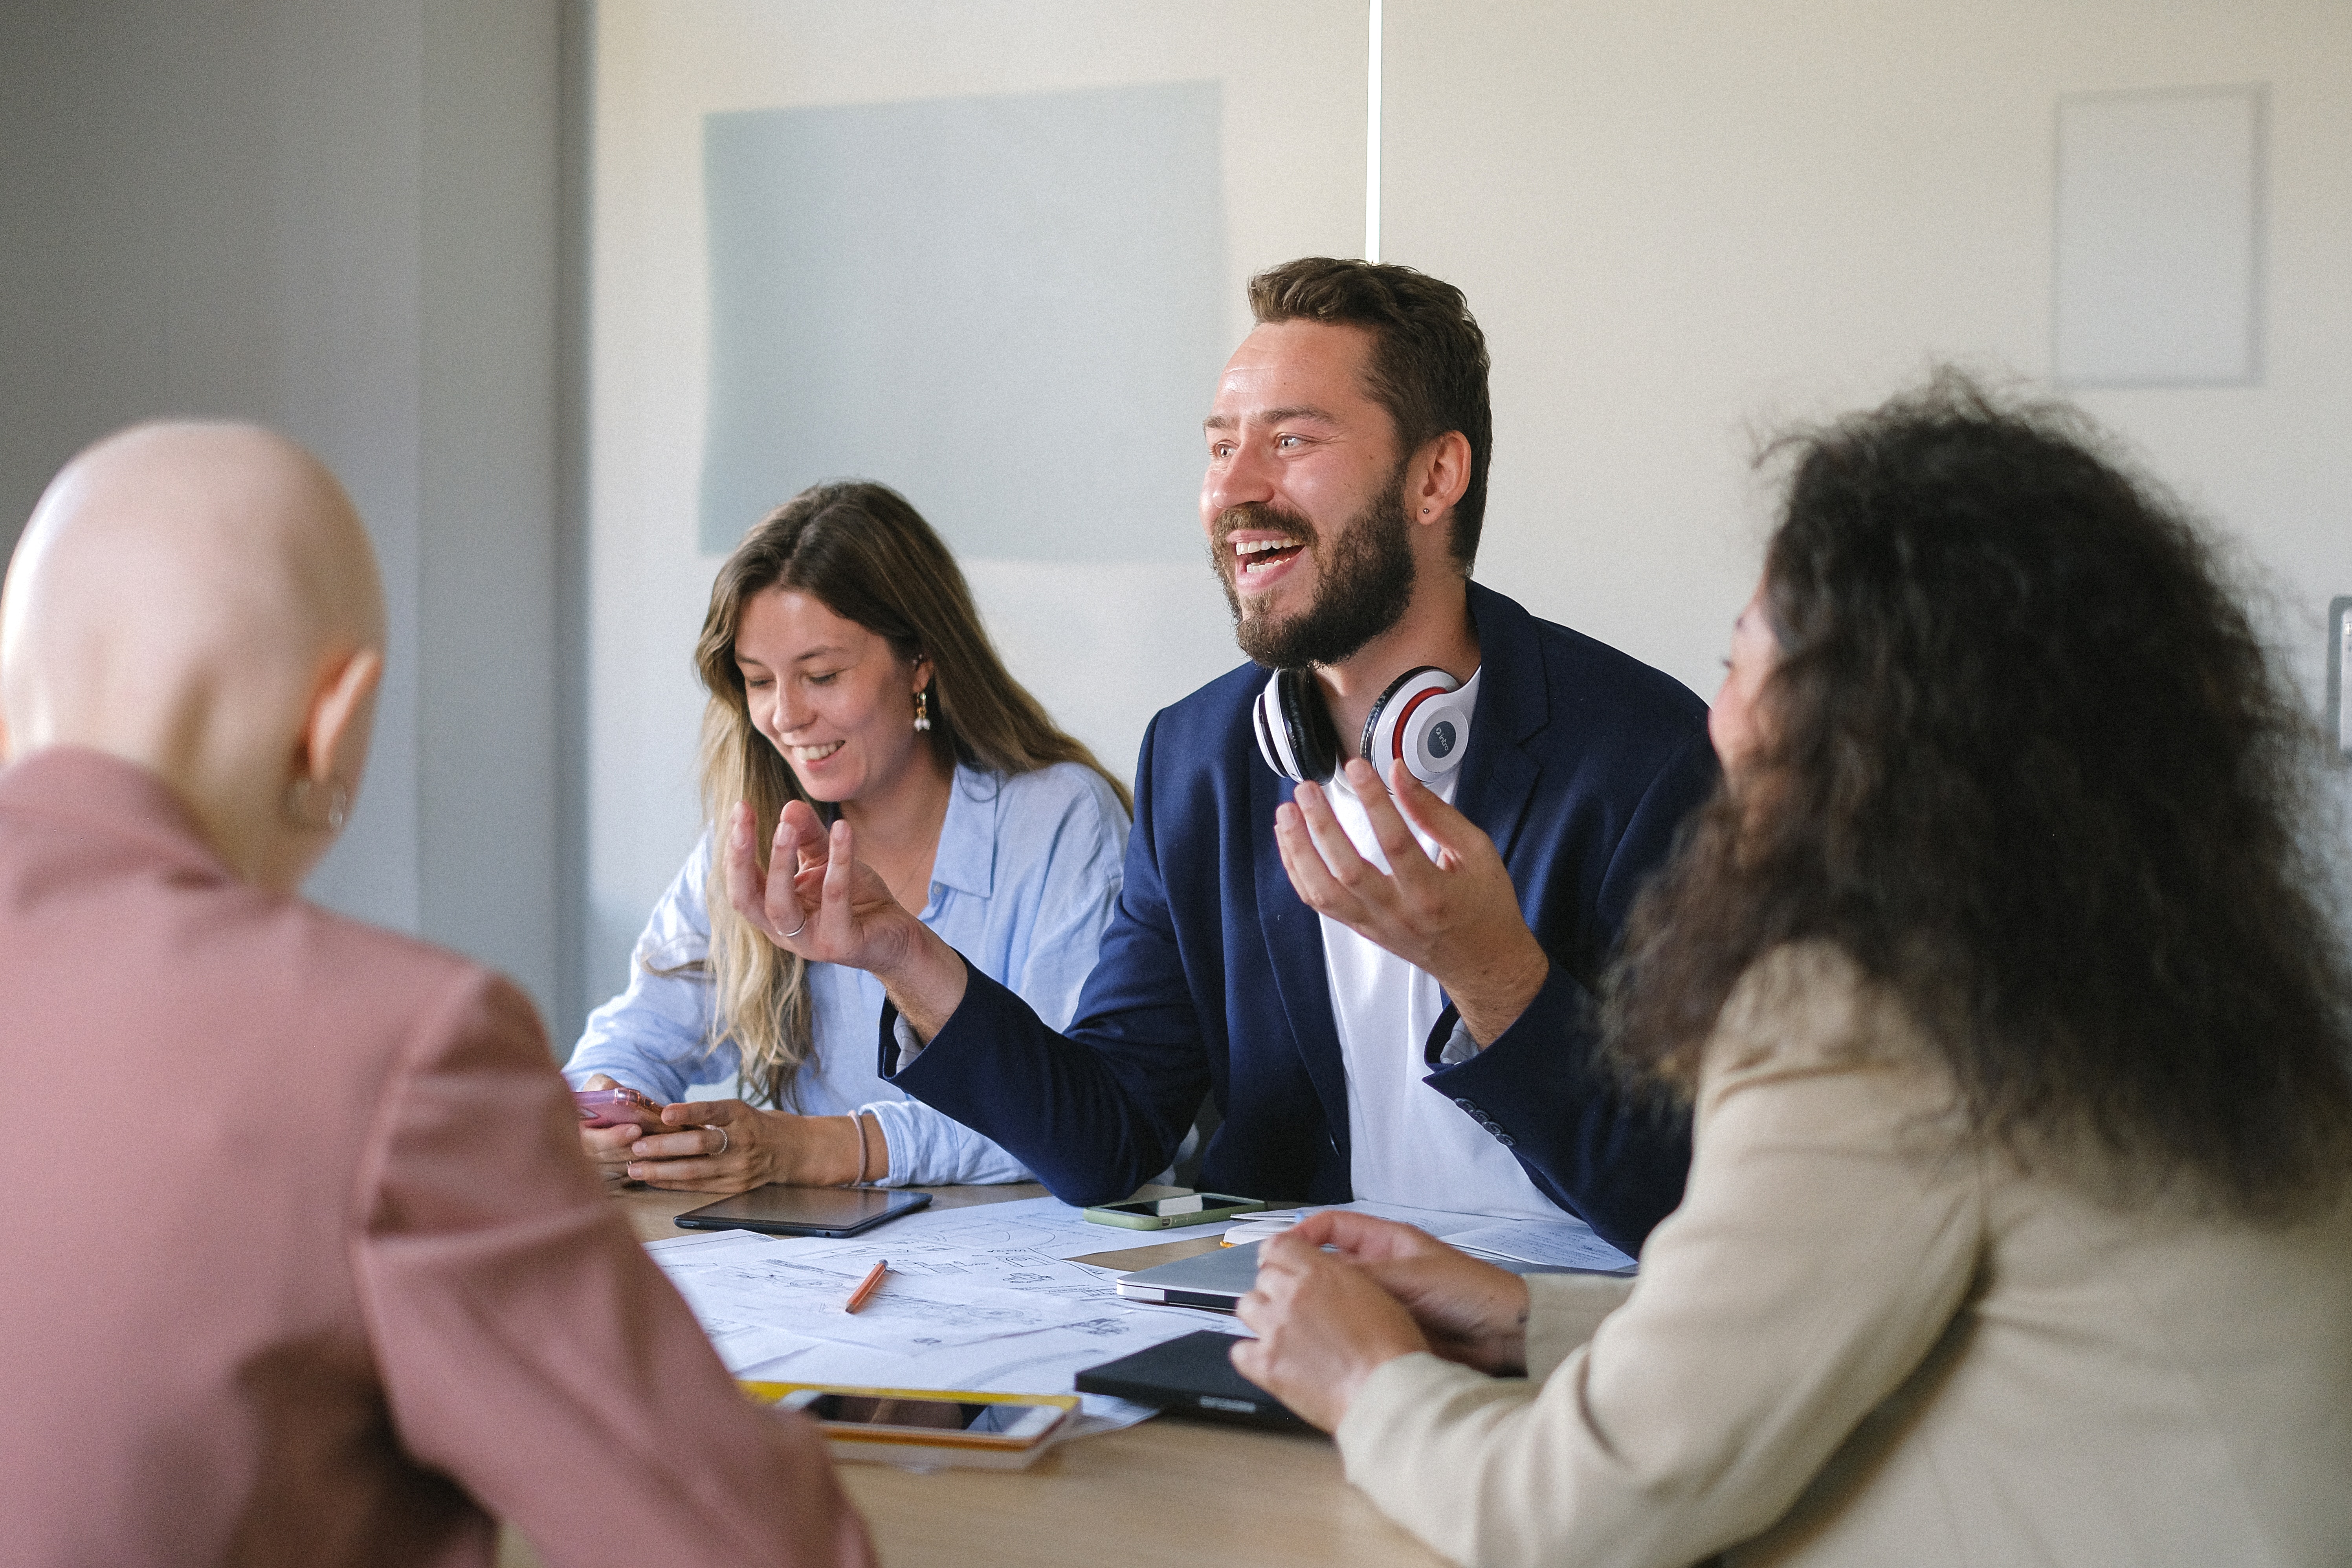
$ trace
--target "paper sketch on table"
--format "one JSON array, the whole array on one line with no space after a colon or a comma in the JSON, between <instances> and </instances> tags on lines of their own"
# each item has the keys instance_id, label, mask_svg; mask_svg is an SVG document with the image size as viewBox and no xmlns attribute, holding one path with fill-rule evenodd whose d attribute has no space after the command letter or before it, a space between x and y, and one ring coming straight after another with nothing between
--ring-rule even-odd
<instances>
[{"instance_id":1,"label":"paper sketch on table","mask_svg":"<svg viewBox=\"0 0 2352 1568\"><path fill-rule=\"evenodd\" d=\"M1444 1238L1452 1246L1519 1262L1608 1273L1633 1271L1637 1261L1597 1236L1584 1221L1565 1217L1559 1220L1521 1220L1452 1234Z\"/></svg>"},{"instance_id":2,"label":"paper sketch on table","mask_svg":"<svg viewBox=\"0 0 2352 1568\"><path fill-rule=\"evenodd\" d=\"M1113 1299L1118 1271L1069 1261L1005 1237L1007 1227L968 1239L931 1235L872 1236L826 1243L796 1256L831 1268L853 1270L861 1277L876 1262L887 1261L893 1278L900 1276L1031 1295L1064 1295L1092 1299Z\"/></svg>"},{"instance_id":3,"label":"paper sketch on table","mask_svg":"<svg viewBox=\"0 0 2352 1568\"><path fill-rule=\"evenodd\" d=\"M855 1241L877 1244L896 1241L898 1237L931 1241L976 1253L1022 1251L1066 1260L1096 1253L1119 1251L1192 1236L1214 1235L1213 1227L1143 1233L1085 1220L1083 1211L1048 1196L957 1208L926 1210Z\"/></svg>"},{"instance_id":4,"label":"paper sketch on table","mask_svg":"<svg viewBox=\"0 0 2352 1568\"><path fill-rule=\"evenodd\" d=\"M733 1368L737 1375L772 1381L823 1382L997 1392L1069 1392L1077 1373L1204 1327L1225 1328L1232 1320L1202 1322L1213 1314L1195 1314L1192 1321L1111 1309L1096 1317L1031 1333L935 1349L880 1365L871 1352L848 1345L811 1342L773 1358Z\"/></svg>"},{"instance_id":5,"label":"paper sketch on table","mask_svg":"<svg viewBox=\"0 0 2352 1568\"><path fill-rule=\"evenodd\" d=\"M805 1337L904 1355L1060 1326L1087 1317L1097 1309L1080 1299L1003 1289L977 1279L944 1277L894 1259L881 1287L855 1315L844 1310L845 1301L871 1265L859 1254L839 1262L829 1257L770 1248L761 1253L685 1254L665 1260L667 1271L698 1317L784 1330Z\"/></svg>"},{"instance_id":6,"label":"paper sketch on table","mask_svg":"<svg viewBox=\"0 0 2352 1568\"><path fill-rule=\"evenodd\" d=\"M749 1232L706 1233L650 1242L646 1250L678 1285L730 1373L747 1378L1005 1392L1067 1392L1078 1372L1206 1326L1238 1333L1240 1325L1218 1315L1125 1303L1112 1289L1118 1271L1069 1261L1070 1257L1154 1243L1081 1219L1078 1211L1047 1197L913 1215L867 1237L843 1239L773 1237ZM877 1308L895 1290L902 1300L943 1302L1015 1317L961 1315L964 1331L940 1336L927 1315L917 1331L877 1315ZM1083 1432L1114 1429L1148 1417L1150 1409L1098 1395L1083 1395ZM848 1290L877 1260L890 1262L889 1283L873 1305L854 1317L839 1310ZM875 1331L852 1326L871 1318Z\"/></svg>"},{"instance_id":7,"label":"paper sketch on table","mask_svg":"<svg viewBox=\"0 0 2352 1568\"><path fill-rule=\"evenodd\" d=\"M1344 1205L1322 1205L1365 1213L1411 1225L1452 1246L1517 1262L1612 1273L1632 1271L1637 1261L1598 1237L1585 1222L1569 1214L1548 1218L1527 1218L1431 1210L1360 1199ZM1298 1210L1302 1217L1315 1209Z\"/></svg>"},{"instance_id":8,"label":"paper sketch on table","mask_svg":"<svg viewBox=\"0 0 2352 1568\"><path fill-rule=\"evenodd\" d=\"M1357 1200L1345 1204L1315 1207L1334 1207L1367 1214L1412 1226L1439 1239L1454 1242L1462 1233L1504 1225L1549 1222L1527 1222L1503 1219L1495 1215L1434 1210L1370 1200ZM1316 1211L1311 1208L1299 1211L1303 1215Z\"/></svg>"}]
</instances>

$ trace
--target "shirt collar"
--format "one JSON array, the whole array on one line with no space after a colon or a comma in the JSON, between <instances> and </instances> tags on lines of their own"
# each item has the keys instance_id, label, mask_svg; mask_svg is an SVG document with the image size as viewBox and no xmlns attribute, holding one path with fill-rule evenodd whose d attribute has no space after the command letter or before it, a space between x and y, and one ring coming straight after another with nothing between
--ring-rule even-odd
<instances>
[{"instance_id":1,"label":"shirt collar","mask_svg":"<svg viewBox=\"0 0 2352 1568\"><path fill-rule=\"evenodd\" d=\"M1002 781L993 775L959 763L952 779L950 800L942 826L929 880L976 897L988 898L992 888Z\"/></svg>"},{"instance_id":2,"label":"shirt collar","mask_svg":"<svg viewBox=\"0 0 2352 1568\"><path fill-rule=\"evenodd\" d=\"M37 749L0 770L0 806L77 824L109 837L137 837L224 879L233 876L205 838L187 806L160 777L133 763L90 748L61 744Z\"/></svg>"}]
</instances>

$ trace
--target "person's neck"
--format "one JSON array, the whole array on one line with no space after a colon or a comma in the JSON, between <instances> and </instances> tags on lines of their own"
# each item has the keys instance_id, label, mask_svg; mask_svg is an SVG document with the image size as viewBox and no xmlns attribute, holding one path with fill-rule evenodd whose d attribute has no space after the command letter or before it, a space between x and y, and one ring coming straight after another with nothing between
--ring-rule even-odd
<instances>
[{"instance_id":1,"label":"person's neck","mask_svg":"<svg viewBox=\"0 0 2352 1568\"><path fill-rule=\"evenodd\" d=\"M1456 570L1423 568L1404 613L1394 625L1340 663L1314 668L1339 736L1343 758L1358 756L1362 726L1374 700L1403 671L1425 665L1443 669L1458 682L1466 681L1480 665L1479 646L1467 607L1467 581Z\"/></svg>"},{"instance_id":2,"label":"person's neck","mask_svg":"<svg viewBox=\"0 0 2352 1568\"><path fill-rule=\"evenodd\" d=\"M295 740L204 688L167 690L145 706L127 700L91 715L64 717L26 738L43 744L77 746L113 757L152 776L178 800L208 848L237 880L284 894L297 891L316 854L305 855L304 837L281 810L289 781L265 761L291 754Z\"/></svg>"},{"instance_id":3,"label":"person's neck","mask_svg":"<svg viewBox=\"0 0 2352 1568\"><path fill-rule=\"evenodd\" d=\"M840 804L840 814L855 832L858 857L873 868L902 900L913 895L919 913L921 883L928 883L952 788L952 769L939 761L928 743L920 743L900 773L886 785Z\"/></svg>"}]
</instances>

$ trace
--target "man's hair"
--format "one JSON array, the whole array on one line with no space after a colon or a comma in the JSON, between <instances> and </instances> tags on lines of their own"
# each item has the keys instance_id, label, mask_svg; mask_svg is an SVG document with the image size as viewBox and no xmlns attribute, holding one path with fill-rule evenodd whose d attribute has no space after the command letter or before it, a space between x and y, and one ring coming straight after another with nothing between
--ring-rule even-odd
<instances>
[{"instance_id":1,"label":"man's hair","mask_svg":"<svg viewBox=\"0 0 2352 1568\"><path fill-rule=\"evenodd\" d=\"M1459 431L1469 443L1471 458L1467 486L1454 507L1449 545L1463 575L1470 574L1481 532L1492 442L1488 355L1484 336L1459 289L1407 267L1327 258L1305 258L1265 270L1252 279L1247 289L1255 318L1261 324L1299 320L1361 327L1373 338L1367 370L1368 394L1390 414L1399 444L1399 465L1421 447L1449 431Z\"/></svg>"},{"instance_id":2,"label":"man's hair","mask_svg":"<svg viewBox=\"0 0 2352 1568\"><path fill-rule=\"evenodd\" d=\"M1924 390L1798 439L1784 518L1768 547L1761 602L1780 647L1758 700L1759 743L1637 908L1610 991L1611 1045L1622 1061L1687 1087L1723 1004L1743 972L1781 943L1826 940L1904 1002L1935 1044L1978 1139L2127 1202L2171 1193L2257 1217L2333 1201L2352 1168L2352 984L2330 909L2325 835L2311 831L2317 742L2204 537L2151 483L2130 477L2080 416L2062 408L2010 408L1949 372Z\"/></svg>"}]
</instances>

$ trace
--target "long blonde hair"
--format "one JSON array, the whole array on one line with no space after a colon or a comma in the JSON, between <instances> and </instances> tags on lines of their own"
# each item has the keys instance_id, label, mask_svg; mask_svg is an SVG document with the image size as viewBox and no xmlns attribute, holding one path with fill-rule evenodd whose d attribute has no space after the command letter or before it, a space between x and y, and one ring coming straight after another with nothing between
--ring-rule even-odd
<instances>
[{"instance_id":1,"label":"long blonde hair","mask_svg":"<svg viewBox=\"0 0 2352 1568\"><path fill-rule=\"evenodd\" d=\"M709 1047L731 1037L739 1048L747 1096L788 1110L793 1079L814 1047L814 1017L805 960L777 947L732 910L715 835L737 803L749 801L756 813L755 851L764 867L779 815L789 800L808 800L785 758L752 724L734 647L745 603L780 586L811 595L835 614L885 638L899 660L932 662L929 745L942 767L963 764L1003 776L1027 773L1061 762L1077 762L1103 777L1131 813L1129 791L1078 741L1055 726L1042 706L1008 673L980 622L968 585L945 543L903 497L876 482L837 481L810 487L751 529L718 574L695 656L699 676L709 694L699 749L704 816L715 837L706 899L711 932L708 969L716 992ZM837 815L835 806L810 801L827 823Z\"/></svg>"}]
</instances>

